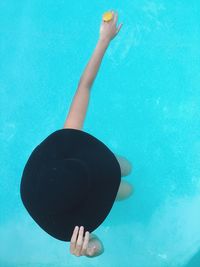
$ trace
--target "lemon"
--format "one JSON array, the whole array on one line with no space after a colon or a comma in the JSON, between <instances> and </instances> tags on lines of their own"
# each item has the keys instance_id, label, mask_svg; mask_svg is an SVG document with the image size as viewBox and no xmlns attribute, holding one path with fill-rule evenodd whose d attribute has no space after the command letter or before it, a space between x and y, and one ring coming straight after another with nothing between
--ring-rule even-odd
<instances>
[{"instance_id":1,"label":"lemon","mask_svg":"<svg viewBox=\"0 0 200 267\"><path fill-rule=\"evenodd\" d=\"M103 20L106 21L106 22L111 20L113 16L112 12L108 11L110 12L105 12L103 15Z\"/></svg>"}]
</instances>

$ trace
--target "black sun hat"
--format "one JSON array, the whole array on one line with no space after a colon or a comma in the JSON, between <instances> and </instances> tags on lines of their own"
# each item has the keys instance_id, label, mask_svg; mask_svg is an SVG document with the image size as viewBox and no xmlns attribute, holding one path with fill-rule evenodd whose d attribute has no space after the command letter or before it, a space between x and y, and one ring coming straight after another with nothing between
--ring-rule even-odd
<instances>
[{"instance_id":1,"label":"black sun hat","mask_svg":"<svg viewBox=\"0 0 200 267\"><path fill-rule=\"evenodd\" d=\"M22 201L29 214L42 229L55 238L64 241L70 241L75 225L84 226L85 231L93 232L106 219L114 203L119 187L121 179L121 173L120 166L113 152L102 142L95 137L88 133L77 129L68 128L58 130L52 133L45 139L33 150L26 163L23 172L20 187L20 192Z\"/></svg>"}]
</instances>

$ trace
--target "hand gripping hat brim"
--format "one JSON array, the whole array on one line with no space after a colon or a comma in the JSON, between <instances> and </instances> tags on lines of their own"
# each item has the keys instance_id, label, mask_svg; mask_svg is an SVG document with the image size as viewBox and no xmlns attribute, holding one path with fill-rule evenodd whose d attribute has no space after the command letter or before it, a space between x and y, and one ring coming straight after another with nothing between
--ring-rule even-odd
<instances>
[{"instance_id":1,"label":"hand gripping hat brim","mask_svg":"<svg viewBox=\"0 0 200 267\"><path fill-rule=\"evenodd\" d=\"M120 166L113 152L102 142L90 134L80 130L68 128L58 130L52 133L35 148L28 159L24 168L20 187L20 191L23 204L33 219L42 229L55 238L64 241L70 241L75 225L81 226L83 224L85 231L92 232L101 225L108 215L114 203L119 187L121 179L121 173ZM52 173L49 172L44 179L41 174L43 169L50 165L59 169L60 163L65 164L66 169L70 159L75 159L85 163L90 179L90 186L87 192L81 200L76 203L76 207L70 210L63 212L62 207L70 205L70 201L66 202L61 200L63 203L57 207L57 201L62 193L65 196L70 196L71 188L77 188L76 192L81 192L81 188L84 188L85 183L77 182L76 180L66 176L61 185L54 188L50 187L49 181ZM45 208L41 209L44 195L50 197L53 193L52 189L56 192L53 200L47 202ZM51 212L51 206L54 206L54 212ZM77 194L73 197L77 198Z\"/></svg>"}]
</instances>

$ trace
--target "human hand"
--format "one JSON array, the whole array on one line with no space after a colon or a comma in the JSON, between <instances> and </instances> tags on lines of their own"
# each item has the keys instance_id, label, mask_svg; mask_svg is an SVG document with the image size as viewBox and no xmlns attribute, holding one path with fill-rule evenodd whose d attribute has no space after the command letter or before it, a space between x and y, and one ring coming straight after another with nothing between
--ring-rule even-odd
<instances>
[{"instance_id":1,"label":"human hand","mask_svg":"<svg viewBox=\"0 0 200 267\"><path fill-rule=\"evenodd\" d=\"M121 23L117 29L116 25L118 18L118 13L113 11L111 11L113 15L113 16L111 20L107 22L102 19L102 22L100 28L100 39L111 41L118 33L120 30L123 24Z\"/></svg>"},{"instance_id":2,"label":"human hand","mask_svg":"<svg viewBox=\"0 0 200 267\"><path fill-rule=\"evenodd\" d=\"M76 256L92 256L97 252L97 247L94 245L90 245L89 247L89 241L90 235L88 231L86 231L85 236L83 238L84 228L83 226L80 227L80 231L79 231L79 227L77 225L74 229L71 239L70 246L70 253ZM78 240L77 238L78 235ZM77 233L79 232L79 234Z\"/></svg>"}]
</instances>

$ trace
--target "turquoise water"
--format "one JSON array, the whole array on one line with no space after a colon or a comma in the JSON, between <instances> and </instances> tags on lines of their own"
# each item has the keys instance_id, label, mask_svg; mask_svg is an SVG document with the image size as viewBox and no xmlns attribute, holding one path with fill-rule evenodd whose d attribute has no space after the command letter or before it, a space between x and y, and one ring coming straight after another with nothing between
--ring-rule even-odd
<instances>
[{"instance_id":1,"label":"turquoise water","mask_svg":"<svg viewBox=\"0 0 200 267\"><path fill-rule=\"evenodd\" d=\"M1 148L0 189L0 267L33 267L81 266L110 267L196 267L200 266L200 102L200 26L199 22L200 8L198 1L98 1L39 1L21 1L0 1L0 99L1 117L0 142ZM124 179L133 184L135 192L128 200L115 203L111 212L104 222L95 232L104 243L105 253L96 258L76 257L69 253L69 244L54 239L41 230L29 216L20 201L19 188L22 171L28 157L37 144L53 131L62 128L81 75L93 51L99 36L99 28L102 14L109 9L117 10L123 26L119 34L108 47L99 72L93 85L90 102L83 130L95 136L107 144L113 152L129 159L133 165L133 172Z\"/></svg>"}]
</instances>

